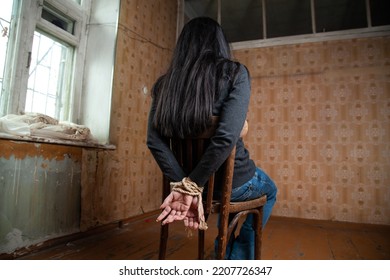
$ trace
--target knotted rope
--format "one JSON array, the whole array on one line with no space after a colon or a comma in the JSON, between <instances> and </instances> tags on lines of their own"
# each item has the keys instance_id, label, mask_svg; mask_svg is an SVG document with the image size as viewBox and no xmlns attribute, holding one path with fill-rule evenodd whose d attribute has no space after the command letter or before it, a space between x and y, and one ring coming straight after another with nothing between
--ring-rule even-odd
<instances>
[{"instance_id":1,"label":"knotted rope","mask_svg":"<svg viewBox=\"0 0 390 280\"><path fill-rule=\"evenodd\" d=\"M171 189L171 191L181 192L180 193L198 197L198 209L199 229L202 230L207 230L208 226L205 220L202 198L203 187L200 187L188 177L184 177L181 182L172 182L170 183Z\"/></svg>"}]
</instances>

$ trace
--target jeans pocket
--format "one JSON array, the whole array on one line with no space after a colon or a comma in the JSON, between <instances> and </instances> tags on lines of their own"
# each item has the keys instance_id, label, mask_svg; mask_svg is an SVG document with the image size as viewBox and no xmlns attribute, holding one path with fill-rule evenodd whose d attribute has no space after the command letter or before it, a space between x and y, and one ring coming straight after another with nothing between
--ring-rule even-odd
<instances>
[{"instance_id":1,"label":"jeans pocket","mask_svg":"<svg viewBox=\"0 0 390 280\"><path fill-rule=\"evenodd\" d=\"M252 194L253 188L252 180L251 180L239 187L232 190L231 199L232 202L244 201L249 199L250 198Z\"/></svg>"}]
</instances>

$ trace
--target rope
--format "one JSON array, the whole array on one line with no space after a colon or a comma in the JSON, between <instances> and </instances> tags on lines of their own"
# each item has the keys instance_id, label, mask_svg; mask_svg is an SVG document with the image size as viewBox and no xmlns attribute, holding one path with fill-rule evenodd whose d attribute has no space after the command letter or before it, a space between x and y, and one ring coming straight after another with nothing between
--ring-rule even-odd
<instances>
[{"instance_id":1,"label":"rope","mask_svg":"<svg viewBox=\"0 0 390 280\"><path fill-rule=\"evenodd\" d=\"M181 182L172 182L170 183L171 189L171 191L181 192L180 193L198 197L198 209L199 229L202 230L207 230L208 227L206 221L205 221L203 205L202 201L202 197L203 187L200 187L188 177L184 177Z\"/></svg>"}]
</instances>

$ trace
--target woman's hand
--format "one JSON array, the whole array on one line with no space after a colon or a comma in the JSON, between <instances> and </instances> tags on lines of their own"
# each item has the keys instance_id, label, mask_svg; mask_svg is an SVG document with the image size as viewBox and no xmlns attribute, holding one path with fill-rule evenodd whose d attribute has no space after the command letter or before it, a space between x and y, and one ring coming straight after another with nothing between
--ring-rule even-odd
<instances>
[{"instance_id":1,"label":"woman's hand","mask_svg":"<svg viewBox=\"0 0 390 280\"><path fill-rule=\"evenodd\" d=\"M189 210L188 211L186 216L184 219L184 225L189 228L193 230L197 230L199 227L199 222L198 203L198 197L194 197L192 201L192 203Z\"/></svg>"},{"instance_id":2,"label":"woman's hand","mask_svg":"<svg viewBox=\"0 0 390 280\"><path fill-rule=\"evenodd\" d=\"M160 209L163 209L162 213L158 216L157 220L159 223L161 220L163 225L170 223L176 220L183 220L186 216L192 204L194 197L190 195L184 194L174 191L172 191L166 198L163 203L160 207Z\"/></svg>"},{"instance_id":3,"label":"woman's hand","mask_svg":"<svg viewBox=\"0 0 390 280\"><path fill-rule=\"evenodd\" d=\"M158 216L157 221L158 222L162 221L162 225L170 223L177 220L184 220L184 224L185 226L195 230L199 228L198 209L198 197L180 193L173 190L166 198L160 208L163 209L162 213Z\"/></svg>"}]
</instances>

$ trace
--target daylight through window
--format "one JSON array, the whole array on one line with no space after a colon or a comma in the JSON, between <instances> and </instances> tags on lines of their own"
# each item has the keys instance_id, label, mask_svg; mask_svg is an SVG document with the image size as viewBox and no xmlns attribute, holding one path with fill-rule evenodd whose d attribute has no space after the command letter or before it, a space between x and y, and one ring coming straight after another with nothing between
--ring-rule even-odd
<instances>
[{"instance_id":1,"label":"daylight through window","mask_svg":"<svg viewBox=\"0 0 390 280\"><path fill-rule=\"evenodd\" d=\"M0 117L8 114L41 113L62 121L69 121L73 122L79 118L78 114L81 102L83 69L86 44L86 26L89 14L89 0L2 0L0 18L2 35L1 39L0 74L1 89L0 108Z\"/></svg>"}]
</instances>

